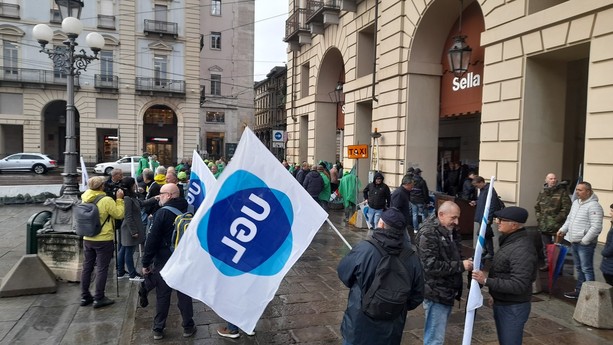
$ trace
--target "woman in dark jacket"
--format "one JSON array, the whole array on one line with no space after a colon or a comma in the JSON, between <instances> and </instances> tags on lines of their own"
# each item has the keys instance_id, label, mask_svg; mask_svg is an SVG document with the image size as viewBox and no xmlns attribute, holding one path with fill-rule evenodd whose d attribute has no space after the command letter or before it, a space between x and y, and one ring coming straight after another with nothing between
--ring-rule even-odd
<instances>
[{"instance_id":1,"label":"woman in dark jacket","mask_svg":"<svg viewBox=\"0 0 613 345\"><path fill-rule=\"evenodd\" d=\"M121 247L118 253L117 263L118 265L118 275L120 278L125 277L126 271L129 276L130 280L137 281L141 281L142 277L137 272L135 268L133 256L136 246L144 242L145 238L145 231L141 217L141 203L136 194L136 183L133 177L126 177L121 180L120 186L125 195L124 199L125 207L125 216L120 229L120 239Z\"/></svg>"},{"instance_id":2,"label":"woman in dark jacket","mask_svg":"<svg viewBox=\"0 0 613 345\"><path fill-rule=\"evenodd\" d=\"M609 230L605 244L605 245L602 251L602 257L601 270L606 281L609 285L613 285L613 220L612 220L611 224L611 228ZM612 219L613 219L613 203L610 206L610 215Z\"/></svg>"}]
</instances>

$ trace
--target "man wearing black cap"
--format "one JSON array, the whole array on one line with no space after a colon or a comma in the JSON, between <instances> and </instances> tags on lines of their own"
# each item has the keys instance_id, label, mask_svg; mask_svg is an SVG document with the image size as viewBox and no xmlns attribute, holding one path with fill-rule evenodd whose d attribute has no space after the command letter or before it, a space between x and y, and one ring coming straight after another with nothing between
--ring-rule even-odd
<instances>
[{"instance_id":1,"label":"man wearing black cap","mask_svg":"<svg viewBox=\"0 0 613 345\"><path fill-rule=\"evenodd\" d=\"M488 278L482 271L473 271L472 276L480 284L488 287L493 300L493 309L499 343L503 345L511 345L522 344L522 339L524 326L529 316L531 307L532 283L536 278L537 260L536 249L524 226L529 214L523 207L508 207L494 213L495 221L501 234L500 241L500 247L494 256Z\"/></svg>"},{"instance_id":2,"label":"man wearing black cap","mask_svg":"<svg viewBox=\"0 0 613 345\"><path fill-rule=\"evenodd\" d=\"M418 258L409 246L404 246L404 230L406 223L404 215L395 208L390 208L383 211L371 239L360 241L341 261L337 269L340 280L350 289L347 308L343 317L341 328L344 344L358 345L387 344L400 344L408 310L414 309L422 303L424 287L422 268ZM401 266L397 266L400 272L402 266L405 270L404 277L410 286L410 293L397 316L386 319L375 318L368 315L362 309L365 296L375 279L379 265L385 257L382 252L399 257Z\"/></svg>"}]
</instances>

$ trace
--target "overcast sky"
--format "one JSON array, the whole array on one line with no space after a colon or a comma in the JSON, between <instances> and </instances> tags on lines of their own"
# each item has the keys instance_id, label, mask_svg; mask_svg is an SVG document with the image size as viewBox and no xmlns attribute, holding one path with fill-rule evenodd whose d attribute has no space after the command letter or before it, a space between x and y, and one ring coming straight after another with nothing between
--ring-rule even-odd
<instances>
[{"instance_id":1,"label":"overcast sky","mask_svg":"<svg viewBox=\"0 0 613 345\"><path fill-rule=\"evenodd\" d=\"M267 74L274 66L284 66L287 60L286 49L287 44L283 40L285 33L285 23L287 16L288 0L255 0L255 39L254 43L255 47L254 58L254 81L259 81L265 79Z\"/></svg>"}]
</instances>

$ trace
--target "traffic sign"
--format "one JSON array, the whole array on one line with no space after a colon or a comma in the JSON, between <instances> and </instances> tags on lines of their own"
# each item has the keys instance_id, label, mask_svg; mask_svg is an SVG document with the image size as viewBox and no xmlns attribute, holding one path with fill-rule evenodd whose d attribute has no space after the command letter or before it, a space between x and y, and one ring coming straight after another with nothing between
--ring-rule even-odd
<instances>
[{"instance_id":1,"label":"traffic sign","mask_svg":"<svg viewBox=\"0 0 613 345\"><path fill-rule=\"evenodd\" d=\"M283 141L284 131L282 130L272 130L272 141L275 142L281 142Z\"/></svg>"},{"instance_id":2,"label":"traffic sign","mask_svg":"<svg viewBox=\"0 0 613 345\"><path fill-rule=\"evenodd\" d=\"M280 142L274 142L273 140L272 144L272 148L282 148L286 147L283 145L286 143Z\"/></svg>"},{"instance_id":3,"label":"traffic sign","mask_svg":"<svg viewBox=\"0 0 613 345\"><path fill-rule=\"evenodd\" d=\"M367 143L362 145L349 145L348 148L348 158L353 159L357 159L368 158L368 147Z\"/></svg>"}]
</instances>

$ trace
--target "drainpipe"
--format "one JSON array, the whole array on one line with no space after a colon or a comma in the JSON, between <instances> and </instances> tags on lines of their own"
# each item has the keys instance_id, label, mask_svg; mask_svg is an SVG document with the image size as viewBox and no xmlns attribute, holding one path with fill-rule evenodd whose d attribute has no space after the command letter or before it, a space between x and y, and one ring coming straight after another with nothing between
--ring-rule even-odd
<instances>
[{"instance_id":1,"label":"drainpipe","mask_svg":"<svg viewBox=\"0 0 613 345\"><path fill-rule=\"evenodd\" d=\"M291 102L291 111L290 115L294 122L296 122L295 107L295 85L296 65L296 54L295 50L292 50L292 80L291 85L292 83Z\"/></svg>"},{"instance_id":2,"label":"drainpipe","mask_svg":"<svg viewBox=\"0 0 613 345\"><path fill-rule=\"evenodd\" d=\"M372 83L371 88L372 86L372 93L371 97L373 101L378 102L378 100L375 95L376 69L377 71L377 36L378 20L379 0L375 0L375 8L374 31L374 39L373 60Z\"/></svg>"}]
</instances>

